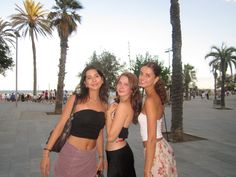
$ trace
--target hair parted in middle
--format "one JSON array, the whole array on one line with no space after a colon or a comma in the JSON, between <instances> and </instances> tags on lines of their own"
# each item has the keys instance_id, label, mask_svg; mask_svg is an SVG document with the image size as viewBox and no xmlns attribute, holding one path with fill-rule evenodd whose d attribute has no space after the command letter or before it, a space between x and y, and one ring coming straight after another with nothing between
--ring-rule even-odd
<instances>
[{"instance_id":1,"label":"hair parted in middle","mask_svg":"<svg viewBox=\"0 0 236 177\"><path fill-rule=\"evenodd\" d=\"M103 73L96 67L92 65L88 65L82 72L81 76L80 85L80 90L78 94L78 97L81 102L83 102L87 100L89 95L87 94L89 94L89 90L86 86L85 84L86 76L86 72L90 70L96 70L101 77L103 81L103 83L99 91L99 97L102 102L107 103L108 101L108 89L106 79Z\"/></svg>"}]
</instances>

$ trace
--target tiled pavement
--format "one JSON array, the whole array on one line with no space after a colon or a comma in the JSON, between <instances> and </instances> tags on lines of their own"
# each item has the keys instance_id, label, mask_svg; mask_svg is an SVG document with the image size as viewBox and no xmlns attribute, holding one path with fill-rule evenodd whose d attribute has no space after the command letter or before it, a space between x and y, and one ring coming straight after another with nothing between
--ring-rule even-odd
<instances>
[{"instance_id":1,"label":"tiled pavement","mask_svg":"<svg viewBox=\"0 0 236 177\"><path fill-rule=\"evenodd\" d=\"M208 140L193 141L171 144L174 149L176 156L178 172L180 177L236 177L236 96L226 97L226 105L233 110L221 110L213 109L212 100L203 100L199 98L189 101L184 101L184 132L193 135L205 138ZM30 103L20 102L16 108L15 103L8 103L0 102L0 177L40 177L39 164L41 158L42 148L49 132L55 124L59 117L54 115L47 115L46 112L50 112L54 110L54 105L35 103ZM143 177L143 151L141 139L139 133L139 125L131 127L128 141L134 153L135 159L135 165L138 177ZM170 107L166 107L166 114L168 129L170 126L170 118L171 112ZM52 153L52 164L57 154ZM53 177L52 172L50 177Z\"/></svg>"}]
</instances>

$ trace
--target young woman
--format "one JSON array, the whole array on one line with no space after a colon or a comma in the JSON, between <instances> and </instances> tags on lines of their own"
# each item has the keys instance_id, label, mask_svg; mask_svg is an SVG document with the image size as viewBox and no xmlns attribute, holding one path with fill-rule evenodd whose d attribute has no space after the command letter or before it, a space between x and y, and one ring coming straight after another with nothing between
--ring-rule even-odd
<instances>
[{"instance_id":1,"label":"young woman","mask_svg":"<svg viewBox=\"0 0 236 177\"><path fill-rule=\"evenodd\" d=\"M140 124L140 131L144 146L145 150L145 156L144 177L176 177L177 173L176 164L173 150L166 140L163 138L161 128L162 120L162 116L164 112L164 105L166 98L166 91L163 83L160 78L160 74L161 70L157 64L153 62L148 62L141 67L139 79L139 86L145 89L146 98L145 96L143 107L138 119Z\"/></svg>"},{"instance_id":2,"label":"young woman","mask_svg":"<svg viewBox=\"0 0 236 177\"><path fill-rule=\"evenodd\" d=\"M44 149L41 164L41 172L44 177L49 176L50 166L50 159L49 157L51 148L60 134L63 128L65 123L69 117L75 99L77 96L78 100L74 110L74 118L72 121L71 133L66 143L58 155L54 165L54 175L57 177L95 177L97 170L103 170L103 154L104 150L103 143L103 130L105 123L105 113L107 106L108 93L105 78L101 71L92 66L88 66L83 70L80 83L80 92L71 96L68 100L64 108L60 119L58 122L48 143ZM97 149L99 162L96 165L96 151Z\"/></svg>"},{"instance_id":3,"label":"young woman","mask_svg":"<svg viewBox=\"0 0 236 177\"><path fill-rule=\"evenodd\" d=\"M108 168L107 177L136 177L134 166L134 160L133 153L127 142L124 140L128 138L128 129L131 123L137 123L137 118L141 110L142 104L141 100L141 96L138 85L138 81L137 77L133 74L127 72L122 74L121 74L117 81L116 90L117 98L116 103L111 104L109 108L106 113L106 120L107 138L106 151L108 164Z\"/></svg>"}]
</instances>

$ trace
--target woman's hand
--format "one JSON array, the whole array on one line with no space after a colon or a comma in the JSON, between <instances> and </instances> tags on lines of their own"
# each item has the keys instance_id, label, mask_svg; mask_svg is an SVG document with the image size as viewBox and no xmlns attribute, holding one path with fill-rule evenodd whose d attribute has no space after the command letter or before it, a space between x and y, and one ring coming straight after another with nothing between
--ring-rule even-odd
<instances>
[{"instance_id":1,"label":"woman's hand","mask_svg":"<svg viewBox=\"0 0 236 177\"><path fill-rule=\"evenodd\" d=\"M112 113L113 115L116 109L118 104L119 103L112 103L109 107L107 111L106 112L108 118L112 118L113 117Z\"/></svg>"},{"instance_id":2,"label":"woman's hand","mask_svg":"<svg viewBox=\"0 0 236 177\"><path fill-rule=\"evenodd\" d=\"M49 176L50 168L50 160L49 155L47 155L43 154L43 157L40 164L40 168L42 176L45 177Z\"/></svg>"},{"instance_id":3,"label":"woman's hand","mask_svg":"<svg viewBox=\"0 0 236 177\"><path fill-rule=\"evenodd\" d=\"M103 157L99 157L99 160L97 166L97 171L103 171L104 169L104 158Z\"/></svg>"},{"instance_id":4,"label":"woman's hand","mask_svg":"<svg viewBox=\"0 0 236 177\"><path fill-rule=\"evenodd\" d=\"M153 177L152 173L149 171L148 172L144 172L144 177Z\"/></svg>"}]
</instances>

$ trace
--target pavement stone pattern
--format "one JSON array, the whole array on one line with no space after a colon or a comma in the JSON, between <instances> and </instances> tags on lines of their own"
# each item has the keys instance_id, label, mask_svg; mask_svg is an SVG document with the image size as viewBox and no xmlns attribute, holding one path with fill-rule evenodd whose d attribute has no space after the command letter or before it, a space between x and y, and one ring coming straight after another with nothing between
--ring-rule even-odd
<instances>
[{"instance_id":1,"label":"pavement stone pattern","mask_svg":"<svg viewBox=\"0 0 236 177\"><path fill-rule=\"evenodd\" d=\"M206 140L192 141L180 143L171 143L176 156L177 166L179 177L236 177L236 96L226 96L226 107L232 108L232 110L221 110L213 108L213 102L212 98L209 100L198 98L193 99L189 101L184 101L183 120L184 132L198 137L206 138ZM59 118L59 115L48 115L45 113L54 111L54 105L42 103L34 103L18 102L18 105L11 103L0 102L0 177L41 177L39 168L39 164L41 159L42 149L49 133ZM143 149L138 125L131 125L128 142L132 149L134 154L137 177L142 177L144 161L143 154ZM171 106L166 106L166 116L168 128L170 130L171 120ZM56 157L57 153L51 153L51 170L50 177L53 177L52 169L53 163Z\"/></svg>"}]
</instances>

